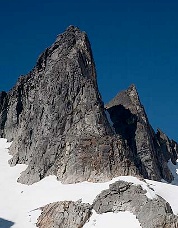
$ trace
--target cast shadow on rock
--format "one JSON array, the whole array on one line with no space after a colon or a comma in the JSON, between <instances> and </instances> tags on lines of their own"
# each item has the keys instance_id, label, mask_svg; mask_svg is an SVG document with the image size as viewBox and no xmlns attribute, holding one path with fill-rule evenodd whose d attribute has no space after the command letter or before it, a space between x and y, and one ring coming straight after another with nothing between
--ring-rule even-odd
<instances>
[{"instance_id":1,"label":"cast shadow on rock","mask_svg":"<svg viewBox=\"0 0 178 228\"><path fill-rule=\"evenodd\" d=\"M128 145L133 153L133 157L131 158L134 162L136 166L142 175L144 173L145 178L147 178L147 172L144 165L137 154L137 150L136 139L135 140L136 134L138 117L134 114L132 114L130 110L125 108L123 105L119 104L120 105L116 105L109 108L106 110L109 112L111 120L112 120L114 129L115 129L115 133L119 135L125 140L126 140Z\"/></svg>"}]
</instances>

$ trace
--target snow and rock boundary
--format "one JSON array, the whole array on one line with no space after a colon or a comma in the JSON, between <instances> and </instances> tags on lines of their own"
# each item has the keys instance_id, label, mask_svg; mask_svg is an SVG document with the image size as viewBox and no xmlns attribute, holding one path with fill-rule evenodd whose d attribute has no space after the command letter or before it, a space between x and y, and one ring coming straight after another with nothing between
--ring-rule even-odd
<instances>
[{"instance_id":1,"label":"snow and rock boundary","mask_svg":"<svg viewBox=\"0 0 178 228\"><path fill-rule=\"evenodd\" d=\"M58 181L55 176L48 176L39 182L29 186L16 182L20 174L26 167L26 165L18 165L14 167L9 167L8 160L12 157L8 153L8 149L11 143L7 142L7 140L0 138L0 173L3 175L0 175L0 218L4 221L9 221L12 225L13 228L20 228L24 227L29 228L35 228L37 223L40 228L42 227L41 223L44 217L44 210L46 218L52 218L53 213L47 213L46 209L52 207L56 214L57 219L59 215L55 212L63 205L68 205L68 208L64 208L67 212L67 216L71 216L70 214L71 210L78 214L76 208L88 208L86 213L84 213L86 222L84 226L86 228L92 227L99 228L101 223L101 217L103 222L107 219L108 222L111 218L111 228L115 228L119 223L121 227L128 227L128 223L132 224L133 228L146 227L140 217L146 215L136 209L134 210L139 201L134 199L143 199L143 203L142 208L150 209L161 205L160 210L165 211L159 221L169 222L176 227L177 218L173 213L178 213L178 200L175 193L172 197L171 191L178 192L178 187L173 185L140 179L130 176L124 176L116 178L109 182L103 183L96 183L84 182L76 184L65 185ZM161 185L165 189L163 198L170 202L173 212L167 202L155 194L160 194ZM106 208L104 204L100 209L97 205L102 202L103 196L107 196L103 201L103 203L108 201ZM131 197L129 201L124 199L130 197ZM126 215L129 220L125 220ZM72 226L65 226L74 228L73 224ZM45 228L49 227L46 224ZM110 208L108 209L108 204ZM59 223L58 218L57 223Z\"/></svg>"}]
</instances>

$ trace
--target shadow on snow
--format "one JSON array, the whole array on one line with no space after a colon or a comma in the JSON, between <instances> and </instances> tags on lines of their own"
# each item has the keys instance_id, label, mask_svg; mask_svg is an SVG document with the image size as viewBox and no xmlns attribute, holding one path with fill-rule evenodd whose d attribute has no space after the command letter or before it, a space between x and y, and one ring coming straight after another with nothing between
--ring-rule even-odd
<instances>
[{"instance_id":1,"label":"shadow on snow","mask_svg":"<svg viewBox=\"0 0 178 228\"><path fill-rule=\"evenodd\" d=\"M0 228L11 228L14 224L14 222L10 221L0 218Z\"/></svg>"}]
</instances>

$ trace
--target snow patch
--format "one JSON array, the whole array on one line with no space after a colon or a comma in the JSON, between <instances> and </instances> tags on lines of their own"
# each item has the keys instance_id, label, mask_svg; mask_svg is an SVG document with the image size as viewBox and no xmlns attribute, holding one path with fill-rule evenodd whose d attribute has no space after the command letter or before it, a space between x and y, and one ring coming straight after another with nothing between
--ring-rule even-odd
<instances>
[{"instance_id":1,"label":"snow patch","mask_svg":"<svg viewBox=\"0 0 178 228\"><path fill-rule=\"evenodd\" d=\"M114 124L111 119L110 114L105 108L105 113L108 121L111 127L115 134L115 130L113 126Z\"/></svg>"},{"instance_id":2,"label":"snow patch","mask_svg":"<svg viewBox=\"0 0 178 228\"><path fill-rule=\"evenodd\" d=\"M145 190L146 190L146 195L149 199L153 199L157 197L153 189L151 189L147 183L143 180L142 181L135 177L131 176L121 176L117 178L114 179L124 180L123 181L134 183L132 184L137 185L141 185L142 189ZM113 178L112 182L114 180Z\"/></svg>"},{"instance_id":3,"label":"snow patch","mask_svg":"<svg viewBox=\"0 0 178 228\"><path fill-rule=\"evenodd\" d=\"M178 215L178 186L161 182L159 182L151 180L146 180L147 183L149 183L150 187L154 189L155 193L156 194L160 196L166 200L170 205L172 209L174 214Z\"/></svg>"},{"instance_id":4,"label":"snow patch","mask_svg":"<svg viewBox=\"0 0 178 228\"><path fill-rule=\"evenodd\" d=\"M107 227L112 228L125 227L140 228L141 226L139 222L136 218L136 216L129 212L128 211L116 213L110 212L102 214L97 214L93 209L93 213L90 219L89 218L89 222L84 225L83 228L93 228L91 227L98 228L102 228Z\"/></svg>"}]
</instances>

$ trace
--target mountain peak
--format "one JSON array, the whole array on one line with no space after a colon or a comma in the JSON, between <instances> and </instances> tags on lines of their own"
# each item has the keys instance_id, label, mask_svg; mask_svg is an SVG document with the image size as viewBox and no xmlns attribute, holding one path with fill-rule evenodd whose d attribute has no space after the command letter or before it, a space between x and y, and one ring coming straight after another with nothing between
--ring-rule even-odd
<instances>
[{"instance_id":1,"label":"mountain peak","mask_svg":"<svg viewBox=\"0 0 178 228\"><path fill-rule=\"evenodd\" d=\"M132 84L127 88L134 91L137 91L136 86L135 84Z\"/></svg>"},{"instance_id":2,"label":"mountain peak","mask_svg":"<svg viewBox=\"0 0 178 228\"><path fill-rule=\"evenodd\" d=\"M150 124L143 106L140 101L136 87L133 83L128 89L120 92L104 107L98 88L95 66L90 43L86 34L74 26L69 26L64 32L57 37L56 41L41 54L34 69L28 74L20 77L15 86L8 92L0 92L0 136L8 139L8 141L13 141L10 147L11 158L9 162L11 165L26 164L27 168L20 175L18 181L25 184L32 184L50 175L54 175L63 183L73 183L86 181L91 182L104 182L120 176L115 183L111 181L106 184L110 188L103 191L89 204L84 204L81 200L74 202L66 200L66 193L61 185L51 189L57 189L57 195L61 197L59 191L65 195L64 201L50 204L45 206L41 205L41 198L47 199L44 193L40 199L40 204L31 210L30 207L22 205L23 210L19 213L24 215L24 208L28 209L28 220L32 222L31 212L36 210L35 208L42 208L43 212L38 220L37 226L41 228L53 227L57 224L61 227L83 227L94 211L99 214L129 210L136 214L143 228L152 227L177 227L178 219L173 213L168 203L153 193L153 189L140 179L144 178L159 181L163 179L170 182L175 178L175 167L178 156L178 145L175 141L171 140L162 132L155 133ZM7 197L13 190L8 192L9 186L14 186L14 178L10 185L6 185L6 179L13 177L11 171L4 175L7 165L6 147L11 144L2 142L3 150L1 154L2 181ZM21 185L17 185L17 193L18 199L26 197L29 191L23 192L25 188ZM89 187L80 183L87 197L86 189L90 192L95 188L99 194L97 187ZM42 191L49 188L54 178L51 176L43 187ZM80 191L80 198L77 191L71 190L67 193L76 192L78 199L84 199ZM6 198L0 208L4 208L7 203ZM97 225L92 217L92 224ZM18 201L19 206L23 201ZM144 215L149 211L149 216ZM16 202L14 208L16 214ZM39 191L40 182L37 186ZM19 186L23 187L21 192ZM34 185L32 194L34 196ZM78 185L75 189L80 189Z\"/></svg>"},{"instance_id":3,"label":"mountain peak","mask_svg":"<svg viewBox=\"0 0 178 228\"><path fill-rule=\"evenodd\" d=\"M66 31L71 32L79 31L81 30L77 27L73 25L69 25L66 29Z\"/></svg>"},{"instance_id":4,"label":"mountain peak","mask_svg":"<svg viewBox=\"0 0 178 228\"><path fill-rule=\"evenodd\" d=\"M125 108L133 107L132 108L132 110L135 114L138 110L138 109L142 108L142 107L138 93L135 85L133 84L131 84L128 88L128 89L122 91L117 94L110 102L105 105L106 108L111 108L109 107L115 106L120 104L124 104Z\"/></svg>"},{"instance_id":5,"label":"mountain peak","mask_svg":"<svg viewBox=\"0 0 178 228\"><path fill-rule=\"evenodd\" d=\"M135 84L131 84L128 88L127 91L130 96L137 96L139 100L138 92L136 87Z\"/></svg>"},{"instance_id":6,"label":"mountain peak","mask_svg":"<svg viewBox=\"0 0 178 228\"><path fill-rule=\"evenodd\" d=\"M175 164L178 152L177 148L177 144L169 140L167 136L160 131L156 135L150 124L147 116L143 106L140 101L136 86L132 84L128 89L120 92L105 106L110 115L110 118L113 123L113 127L116 133L121 135L125 139L127 140L128 144L132 151L134 151L136 161L135 162L137 166L141 173L144 173L144 176L151 179L161 179L161 177L167 181L171 181L173 177L167 165L167 161L171 158L172 162ZM145 157L149 158L145 163Z\"/></svg>"},{"instance_id":7,"label":"mountain peak","mask_svg":"<svg viewBox=\"0 0 178 228\"><path fill-rule=\"evenodd\" d=\"M75 182L93 178L96 179L100 177L99 169L105 173L105 178L112 175L104 170L103 159L96 166L94 158L99 157L99 153L107 146L100 147L103 141L102 137L112 137L113 133L105 115L103 105L97 84L95 66L89 41L86 34L71 26L65 32L60 35L54 44L43 52L37 61L37 65L31 73L31 77L27 76L23 76L23 80L18 80L18 82L8 94L8 103L3 111L6 115L5 122L0 133L10 141L13 140L11 148L14 155L10 162L13 166L19 163L24 163L28 164L27 170L23 173L19 180L20 182L28 184L38 181L47 175L52 174L56 174L59 179L65 182ZM96 176L91 174L96 172ZM109 170L109 162L107 165Z\"/></svg>"},{"instance_id":8,"label":"mountain peak","mask_svg":"<svg viewBox=\"0 0 178 228\"><path fill-rule=\"evenodd\" d=\"M26 163L28 167L21 175L19 179L20 183L31 184L40 180L46 176L54 173L58 179L66 183L72 183L86 180L95 181L105 181L119 175L137 175L156 180L163 178L169 181L173 179L167 167L166 162L169 155L165 158L159 145L160 138L156 136L150 125L143 106L140 101L138 93L135 85L131 85L128 89L119 93L106 107L110 115L110 122L108 114L104 108L98 88L95 65L89 40L85 32L81 32L77 27L69 26L64 33L58 36L56 41L41 54L34 69L29 74L21 77L13 88L7 93L0 93L0 135L13 142L10 149L13 157L10 161L11 165ZM160 164L159 156L162 159Z\"/></svg>"}]
</instances>

